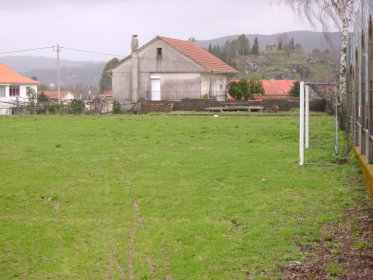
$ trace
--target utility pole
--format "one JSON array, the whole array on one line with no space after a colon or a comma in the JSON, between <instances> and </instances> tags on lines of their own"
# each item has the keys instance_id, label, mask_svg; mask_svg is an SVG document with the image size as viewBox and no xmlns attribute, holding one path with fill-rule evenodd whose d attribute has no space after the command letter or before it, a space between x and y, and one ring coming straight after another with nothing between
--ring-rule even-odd
<instances>
[{"instance_id":1,"label":"utility pole","mask_svg":"<svg viewBox=\"0 0 373 280\"><path fill-rule=\"evenodd\" d=\"M53 46L53 50L56 51L57 55L57 83L56 81L57 88L58 104L60 104L60 72L60 52L62 48L61 48L58 43L55 48L55 46Z\"/></svg>"}]
</instances>

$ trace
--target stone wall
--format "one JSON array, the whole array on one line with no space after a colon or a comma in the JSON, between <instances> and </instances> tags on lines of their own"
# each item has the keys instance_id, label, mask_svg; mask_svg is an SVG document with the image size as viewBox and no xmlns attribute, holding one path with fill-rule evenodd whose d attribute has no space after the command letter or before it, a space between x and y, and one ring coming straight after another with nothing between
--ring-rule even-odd
<instances>
[{"instance_id":1,"label":"stone wall","mask_svg":"<svg viewBox=\"0 0 373 280\"><path fill-rule=\"evenodd\" d=\"M173 109L173 102L167 101L143 101L141 104L141 112L146 114L152 112L171 112Z\"/></svg>"},{"instance_id":2,"label":"stone wall","mask_svg":"<svg viewBox=\"0 0 373 280\"><path fill-rule=\"evenodd\" d=\"M204 111L204 109L208 107L212 107L221 106L222 102L217 101L212 99L182 99L184 100L172 102L174 103L173 108L174 111Z\"/></svg>"}]
</instances>

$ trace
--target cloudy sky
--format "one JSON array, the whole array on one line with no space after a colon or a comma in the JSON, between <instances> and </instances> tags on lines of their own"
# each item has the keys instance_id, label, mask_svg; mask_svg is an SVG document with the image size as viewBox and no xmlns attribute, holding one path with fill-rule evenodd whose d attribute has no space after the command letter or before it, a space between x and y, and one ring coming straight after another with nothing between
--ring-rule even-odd
<instances>
[{"instance_id":1,"label":"cloudy sky","mask_svg":"<svg viewBox=\"0 0 373 280\"><path fill-rule=\"evenodd\" d=\"M279 6L276 1L270 0L159 0L12 0L0 0L0 56L6 56L2 52L46 47L58 44L64 47L120 55L128 55L131 34L139 34L140 46L158 35L184 39L194 37L198 40L205 40L230 35L247 33L270 34L298 30L313 30L310 26L296 17L288 6ZM62 49L61 57L66 59L83 60L107 60L112 57L89 54ZM51 49L14 54L50 56L55 55Z\"/></svg>"}]
</instances>

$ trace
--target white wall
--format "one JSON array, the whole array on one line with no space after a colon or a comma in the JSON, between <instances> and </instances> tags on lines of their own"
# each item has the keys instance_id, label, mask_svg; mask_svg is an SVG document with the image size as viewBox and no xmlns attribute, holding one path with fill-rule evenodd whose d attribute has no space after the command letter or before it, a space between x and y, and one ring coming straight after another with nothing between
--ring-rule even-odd
<instances>
[{"instance_id":1,"label":"white wall","mask_svg":"<svg viewBox=\"0 0 373 280\"><path fill-rule=\"evenodd\" d=\"M16 106L17 98L16 96L9 96L9 87L12 85L6 84L8 85L0 84L0 86L5 86L5 97L0 97L0 115L7 115L11 114L11 108ZM18 102L23 103L28 101L27 94L26 96L27 91L27 87L34 88L36 94L37 90L37 85L19 85L20 89L20 93L18 97Z\"/></svg>"}]
</instances>

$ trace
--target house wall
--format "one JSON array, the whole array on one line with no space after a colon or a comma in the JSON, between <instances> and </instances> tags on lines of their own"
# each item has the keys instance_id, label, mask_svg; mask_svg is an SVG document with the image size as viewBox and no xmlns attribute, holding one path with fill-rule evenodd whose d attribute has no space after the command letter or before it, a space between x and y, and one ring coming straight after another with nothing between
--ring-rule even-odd
<instances>
[{"instance_id":1,"label":"house wall","mask_svg":"<svg viewBox=\"0 0 373 280\"><path fill-rule=\"evenodd\" d=\"M6 84L8 85L0 84L0 86L5 86L5 97L0 97L0 115L7 115L11 114L11 108L16 106L17 101L17 97L13 96L9 96L9 87L13 85ZM19 85L20 89L20 95L19 93L18 100L19 104L23 104L29 101L28 100L26 93L27 93L27 88L29 87L34 89L36 94L37 90L37 85Z\"/></svg>"},{"instance_id":2,"label":"house wall","mask_svg":"<svg viewBox=\"0 0 373 280\"><path fill-rule=\"evenodd\" d=\"M207 97L214 98L214 97L219 101L225 101L226 99L227 77L228 76L223 74L207 73L202 73L201 76L201 93L202 97L206 96ZM211 88L210 90L210 86L211 84Z\"/></svg>"},{"instance_id":3,"label":"house wall","mask_svg":"<svg viewBox=\"0 0 373 280\"><path fill-rule=\"evenodd\" d=\"M161 83L161 100L181 100L186 97L191 98L201 98L201 79L199 73L161 73L159 75ZM149 82L148 84L146 100L151 100L151 87Z\"/></svg>"},{"instance_id":4,"label":"house wall","mask_svg":"<svg viewBox=\"0 0 373 280\"><path fill-rule=\"evenodd\" d=\"M173 98L181 99L187 97L192 98L200 98L201 94L201 82L200 73L205 71L204 68L172 47L161 39L157 38L150 42L139 50L139 85L138 98L148 98L151 87L150 75L159 75L161 79L162 98ZM124 102L131 102L132 74L132 60L129 56L117 67L112 71L113 75L113 99ZM162 58L157 60L157 49L162 47ZM183 91L185 95L182 95Z\"/></svg>"}]
</instances>

